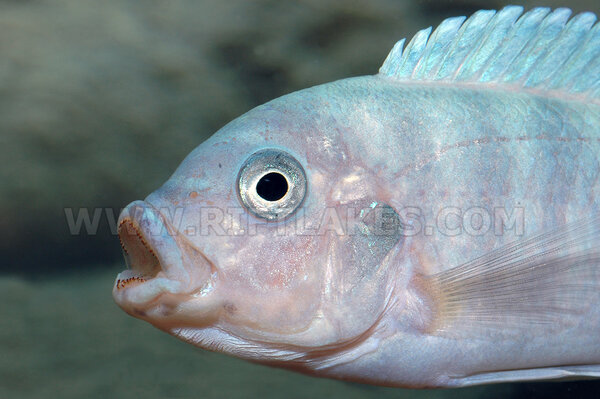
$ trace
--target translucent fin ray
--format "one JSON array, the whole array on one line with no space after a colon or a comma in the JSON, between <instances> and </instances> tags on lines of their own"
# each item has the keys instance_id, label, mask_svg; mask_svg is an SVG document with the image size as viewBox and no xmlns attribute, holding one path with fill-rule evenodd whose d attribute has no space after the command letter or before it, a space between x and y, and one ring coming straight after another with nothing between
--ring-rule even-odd
<instances>
[{"instance_id":1,"label":"translucent fin ray","mask_svg":"<svg viewBox=\"0 0 600 399\"><path fill-rule=\"evenodd\" d=\"M596 300L600 290L600 217L596 216L589 220L566 225L560 228L504 247L456 267L426 278L429 292L435 300L435 316L430 331L440 333L462 330L479 331L488 329L517 330L535 324L545 324L553 328L561 328L569 325Z\"/></svg>"},{"instance_id":2,"label":"translucent fin ray","mask_svg":"<svg viewBox=\"0 0 600 399\"><path fill-rule=\"evenodd\" d=\"M457 379L458 386L467 386L494 383L500 383L524 381L552 380L565 381L576 379L581 379L582 377L593 378L600 378L600 365L596 364L590 365L583 365L556 367L552 367L533 369L511 370L492 372L485 372Z\"/></svg>"}]
</instances>

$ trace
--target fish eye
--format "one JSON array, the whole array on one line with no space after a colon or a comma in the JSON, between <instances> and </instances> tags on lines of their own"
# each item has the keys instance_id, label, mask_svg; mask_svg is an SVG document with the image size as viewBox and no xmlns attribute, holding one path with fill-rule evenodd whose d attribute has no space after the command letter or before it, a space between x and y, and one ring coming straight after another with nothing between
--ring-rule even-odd
<instances>
[{"instance_id":1,"label":"fish eye","mask_svg":"<svg viewBox=\"0 0 600 399\"><path fill-rule=\"evenodd\" d=\"M244 163L238 175L237 186L239 198L245 208L257 217L270 221L281 220L293 214L303 201L306 193L306 176L304 170L298 161L291 155L283 151L275 149L265 149L252 154Z\"/></svg>"}]
</instances>

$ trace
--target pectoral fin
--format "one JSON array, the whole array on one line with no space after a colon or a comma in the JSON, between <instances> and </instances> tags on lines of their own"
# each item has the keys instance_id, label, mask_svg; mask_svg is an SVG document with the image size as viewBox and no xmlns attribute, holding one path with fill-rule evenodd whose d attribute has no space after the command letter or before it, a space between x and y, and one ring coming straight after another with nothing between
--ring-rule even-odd
<instances>
[{"instance_id":1,"label":"pectoral fin","mask_svg":"<svg viewBox=\"0 0 600 399\"><path fill-rule=\"evenodd\" d=\"M433 300L434 316L428 330L435 334L451 333L459 329L461 334L492 329L507 331L530 327L532 323L549 324L551 328L561 328L576 322L589 307L598 304L600 288L600 217L596 216L589 220L568 224L560 228L505 246L455 268L424 278L425 287Z\"/></svg>"}]
</instances>

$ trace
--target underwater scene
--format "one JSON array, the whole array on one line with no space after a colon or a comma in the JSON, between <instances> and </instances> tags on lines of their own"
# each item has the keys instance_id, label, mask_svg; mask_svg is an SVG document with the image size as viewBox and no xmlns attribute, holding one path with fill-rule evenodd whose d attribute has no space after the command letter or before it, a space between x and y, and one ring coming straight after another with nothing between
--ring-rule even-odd
<instances>
[{"instance_id":1,"label":"underwater scene","mask_svg":"<svg viewBox=\"0 0 600 399\"><path fill-rule=\"evenodd\" d=\"M115 286L116 276L129 266L136 270L141 259L152 268L162 268L155 252L158 246L139 239L124 239L123 226L140 234L141 228L118 214L131 202L143 199L163 185L190 152L229 122L263 103L299 90L345 78L376 74L396 42L405 37L409 41L421 29L438 26L446 18L471 15L481 9L499 10L508 5L521 5L527 11L535 7L569 7L575 15L586 10L600 15L598 0L380 0L358 1L310 0L181 0L159 1L107 0L0 0L0 151L3 162L0 203L0 398L400 398L597 398L600 391L598 364L592 372L559 381L502 382L446 389L425 382L422 389L386 387L349 374L348 381L311 376L289 370L273 361L275 368L226 355L228 341L202 349L178 339L141 320L151 314L131 305L136 299L119 294L119 289L145 285L145 276L125 272ZM217 161L198 168L218 186L221 170L243 164L238 152L214 152ZM291 156L283 165L292 177L285 184L306 184L303 167ZM250 300L243 306L224 303L224 312L238 313L252 322L257 305ZM395 243L375 241L385 252L357 249L359 257L378 257L381 264ZM190 323L182 312L158 327ZM256 257L260 242L242 252L248 262ZM597 286L578 288L581 296L598 295ZM194 295L202 296L213 289L211 284L200 285ZM280 199L288 188L280 195L271 189L260 197ZM188 175L175 175L170 184L184 184ZM243 203L262 201L238 192ZM297 206L302 203L303 192L288 200ZM372 138L385 154L386 140ZM166 197L177 196L177 189L166 187ZM598 359L600 349L596 345L588 351ZM275 284L288 277L275 275L269 282ZM168 303L157 317L170 316ZM193 253L190 257L207 262L204 254ZM273 207L266 214L253 214L269 221ZM420 386L415 378L400 386ZM243 168L237 182L243 187L245 173ZM194 341L182 330L178 330L183 340ZM165 283L165 290L177 291L178 287ZM239 296L242 289L234 284L232 289ZM199 189L188 196L193 199L204 189ZM273 332L288 326L276 323ZM144 221L157 217L151 210ZM543 322L556 320L544 313ZM475 314L479 305L468 302ZM288 308L301 306L301 298ZM593 89L600 93L597 77Z\"/></svg>"}]
</instances>

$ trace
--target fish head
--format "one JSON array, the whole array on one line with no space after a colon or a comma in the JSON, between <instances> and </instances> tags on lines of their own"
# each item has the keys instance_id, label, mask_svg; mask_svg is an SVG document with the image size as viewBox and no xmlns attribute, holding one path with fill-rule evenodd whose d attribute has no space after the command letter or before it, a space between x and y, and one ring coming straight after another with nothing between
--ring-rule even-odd
<instances>
[{"instance_id":1,"label":"fish head","mask_svg":"<svg viewBox=\"0 0 600 399\"><path fill-rule=\"evenodd\" d=\"M387 265L401 246L397 234L375 234L372 229L382 220L394 223L394 211L380 198L375 198L377 178L359 169L346 151L341 131L332 129L331 121L323 120L313 99L304 106L283 101L262 106L231 122L192 152L167 182L143 201L133 202L123 210L118 221L120 238L129 268L117 276L113 292L116 302L128 313L197 346L259 361L295 363L301 367L352 349L375 329L387 306L392 288Z\"/></svg>"}]
</instances>

